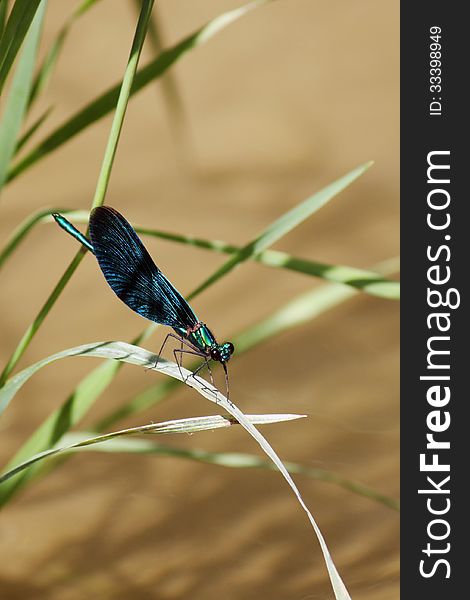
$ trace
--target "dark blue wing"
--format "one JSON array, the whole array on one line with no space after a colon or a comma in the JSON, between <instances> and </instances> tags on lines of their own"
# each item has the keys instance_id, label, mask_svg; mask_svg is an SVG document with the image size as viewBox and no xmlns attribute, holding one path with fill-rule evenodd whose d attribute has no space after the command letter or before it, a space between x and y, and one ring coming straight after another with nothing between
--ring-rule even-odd
<instances>
[{"instance_id":1,"label":"dark blue wing","mask_svg":"<svg viewBox=\"0 0 470 600\"><path fill-rule=\"evenodd\" d=\"M120 213L110 207L102 206L94 209L91 214L89 223L91 240L95 254L101 269L109 285L119 298L134 311L149 320L175 328L186 329L195 325L199 321L187 302L157 267L132 227Z\"/></svg>"}]
</instances>

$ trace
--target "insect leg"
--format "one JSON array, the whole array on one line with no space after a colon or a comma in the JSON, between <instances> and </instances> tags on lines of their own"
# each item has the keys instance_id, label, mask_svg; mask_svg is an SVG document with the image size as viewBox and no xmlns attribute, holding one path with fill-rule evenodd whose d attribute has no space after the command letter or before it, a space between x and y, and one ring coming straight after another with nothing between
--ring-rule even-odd
<instances>
[{"instance_id":1,"label":"insect leg","mask_svg":"<svg viewBox=\"0 0 470 600\"><path fill-rule=\"evenodd\" d=\"M212 385L215 386L212 373L210 366L209 360L206 355L201 352L197 349L191 350L186 350L174 349L175 362L179 365L178 366L182 365L182 354L189 354L201 357L204 359L204 362L193 372L185 379L183 377L183 382L185 382L191 377L195 378L198 373L205 367L207 366L209 373ZM207 391L214 392L211 388L205 386L201 389L205 389ZM176 353L180 354L180 361L178 361L176 357ZM180 372L181 375L181 369Z\"/></svg>"},{"instance_id":2,"label":"insect leg","mask_svg":"<svg viewBox=\"0 0 470 600\"><path fill-rule=\"evenodd\" d=\"M204 367L207 367L211 381L211 384L214 385L214 382L211 368L210 367L210 363L207 357L208 356L203 355L204 361L193 373L193 376L197 375Z\"/></svg>"},{"instance_id":3,"label":"insect leg","mask_svg":"<svg viewBox=\"0 0 470 600\"><path fill-rule=\"evenodd\" d=\"M221 363L224 369L225 374L226 390L226 396L228 401L230 402L229 395L229 383L228 372L227 368L226 363Z\"/></svg>"},{"instance_id":4,"label":"insect leg","mask_svg":"<svg viewBox=\"0 0 470 600\"><path fill-rule=\"evenodd\" d=\"M193 373L192 373L185 378L182 373L181 369L182 365L182 354L189 354L197 356L202 357L207 361L205 355L198 351L194 350L174 349L173 354L175 358L175 361L178 366L180 372L181 378L184 383L191 377L194 377L204 363ZM179 355L179 359L177 358L177 354ZM203 389L209 389L208 387Z\"/></svg>"},{"instance_id":5,"label":"insect leg","mask_svg":"<svg viewBox=\"0 0 470 600\"><path fill-rule=\"evenodd\" d=\"M186 380L183 375L181 369L183 365L182 362L183 354L189 354L201 357L205 360L189 377L194 377L200 370L206 366L208 367L211 382L214 386L214 380L207 356L187 340L181 336L179 336L172 332L169 332L166 336L161 346L155 366L156 367L160 358L164 348L170 337L180 342L181 347L173 350L173 355L179 370L182 381L185 382ZM184 349L183 345L187 346L190 349ZM204 388L211 392L210 388Z\"/></svg>"},{"instance_id":6,"label":"insect leg","mask_svg":"<svg viewBox=\"0 0 470 600\"><path fill-rule=\"evenodd\" d=\"M180 336L179 336L172 332L171 332L166 335L166 336L159 351L157 360L155 364L155 368L158 364L158 362L161 357L164 348L167 342L170 337L175 339L181 342L181 347L185 344L191 348L192 350L196 350L196 348L189 342ZM177 363L176 358L175 356L175 360Z\"/></svg>"}]
</instances>

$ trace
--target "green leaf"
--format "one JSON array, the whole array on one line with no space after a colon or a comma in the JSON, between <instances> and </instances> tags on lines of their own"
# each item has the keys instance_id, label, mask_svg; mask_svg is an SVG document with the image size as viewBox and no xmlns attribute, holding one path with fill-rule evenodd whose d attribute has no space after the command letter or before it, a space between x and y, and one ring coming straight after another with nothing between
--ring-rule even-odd
<instances>
[{"instance_id":1,"label":"green leaf","mask_svg":"<svg viewBox=\"0 0 470 600\"><path fill-rule=\"evenodd\" d=\"M41 0L16 0L13 6L2 36L0 40L0 95L11 67L35 16L37 10Z\"/></svg>"},{"instance_id":2,"label":"green leaf","mask_svg":"<svg viewBox=\"0 0 470 600\"><path fill-rule=\"evenodd\" d=\"M7 177L7 171L17 143L18 135L22 125L31 88L33 75L46 5L46 0L42 0L25 39L23 52L18 62L17 68L10 89L5 108L0 124L0 192Z\"/></svg>"},{"instance_id":3,"label":"green leaf","mask_svg":"<svg viewBox=\"0 0 470 600\"><path fill-rule=\"evenodd\" d=\"M8 177L9 182L36 162L68 141L93 123L105 116L115 107L120 88L117 84L77 113L53 132L17 164L11 170ZM257 0L246 5L218 16L196 32L175 46L163 52L154 60L137 72L132 88L131 95L136 93L152 81L159 77L173 64L189 51L205 43L213 36L224 28L267 0Z\"/></svg>"}]
</instances>

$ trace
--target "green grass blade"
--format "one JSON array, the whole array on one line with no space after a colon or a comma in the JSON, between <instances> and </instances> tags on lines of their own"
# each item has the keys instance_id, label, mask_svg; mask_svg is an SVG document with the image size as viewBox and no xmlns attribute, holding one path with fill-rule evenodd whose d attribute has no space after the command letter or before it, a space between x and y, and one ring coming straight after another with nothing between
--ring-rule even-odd
<instances>
[{"instance_id":1,"label":"green grass blade","mask_svg":"<svg viewBox=\"0 0 470 600\"><path fill-rule=\"evenodd\" d=\"M146 425L94 437L91 432L72 432L62 438L60 448L53 448L33 456L2 474L0 478L0 484L39 461L57 453L68 453L88 451L114 453L154 454L160 457L178 458L227 468L276 470L272 463L254 454L222 452L212 452L201 449L188 449L168 446L141 439L128 439L128 436L152 432L153 425ZM289 474L299 474L320 481L330 483L361 496L384 505L396 511L400 510L399 501L359 482L346 478L340 474L329 470L310 467L296 462L284 462ZM219 415L201 418L201 425L197 430L210 430L236 424L233 420ZM192 419L181 419L177 432L194 433ZM272 417L280 417L267 422L278 422L300 417L303 415L276 415ZM255 425L259 420L253 415L245 415ZM163 423L160 430L154 433L165 433ZM185 428L184 421L190 425Z\"/></svg>"},{"instance_id":2,"label":"green grass blade","mask_svg":"<svg viewBox=\"0 0 470 600\"><path fill-rule=\"evenodd\" d=\"M0 41L0 95L12 65L34 18L41 0L16 0L13 6Z\"/></svg>"},{"instance_id":3,"label":"green grass blade","mask_svg":"<svg viewBox=\"0 0 470 600\"><path fill-rule=\"evenodd\" d=\"M328 281L345 284L370 295L392 300L399 300L400 296L400 282L390 280L374 272L344 265L330 265L294 257L282 252L272 251L267 251L254 259L264 264L273 267L281 267L301 273L316 276Z\"/></svg>"},{"instance_id":4,"label":"green grass blade","mask_svg":"<svg viewBox=\"0 0 470 600\"><path fill-rule=\"evenodd\" d=\"M28 217L16 228L0 253L0 269L7 259L17 248L36 224L47 220L52 221L51 212L52 209L41 209ZM64 214L70 213L69 209L64 209L60 210L58 209L54 212L61 212Z\"/></svg>"},{"instance_id":5,"label":"green grass blade","mask_svg":"<svg viewBox=\"0 0 470 600\"><path fill-rule=\"evenodd\" d=\"M47 2L42 0L25 38L23 50L16 69L0 124L0 193L6 179L8 168L16 147L18 135L22 125L30 92L43 21Z\"/></svg>"},{"instance_id":6,"label":"green grass blade","mask_svg":"<svg viewBox=\"0 0 470 600\"><path fill-rule=\"evenodd\" d=\"M62 405L51 414L34 432L26 442L22 445L9 464L16 465L34 454L53 447L69 430L80 421L104 391L109 386L124 363L118 361L108 360L91 371L79 384ZM24 473L19 477L10 482L4 490L0 490L0 505L6 502L36 474L36 470L33 468ZM139 344L147 338L153 327L151 327L133 340L132 344ZM169 378L164 381L174 385L179 383L176 380Z\"/></svg>"},{"instance_id":7,"label":"green grass blade","mask_svg":"<svg viewBox=\"0 0 470 600\"><path fill-rule=\"evenodd\" d=\"M14 152L15 156L30 140L34 135L42 126L52 111L54 106L50 106L34 121L22 135L18 140Z\"/></svg>"},{"instance_id":8,"label":"green grass blade","mask_svg":"<svg viewBox=\"0 0 470 600\"><path fill-rule=\"evenodd\" d=\"M160 358L156 364L157 355L137 346L122 342L95 342L67 349L49 356L24 369L8 380L0 390L0 415L6 409L15 395L21 388L36 372L52 363L65 358L81 356L116 360L158 371L182 381L182 373L185 369L180 370L176 364ZM198 390L203 396L207 397L207 387L202 387L197 378L192 377L190 381L183 380L188 385ZM208 398L217 403L217 396ZM192 374L187 370L186 377Z\"/></svg>"},{"instance_id":9,"label":"green grass blade","mask_svg":"<svg viewBox=\"0 0 470 600\"><path fill-rule=\"evenodd\" d=\"M79 422L88 411L96 400L112 381L123 362L132 362L132 352L140 353L141 363L147 361L147 368L155 364L155 356L128 344L116 343L89 344L69 349L50 356L30 366L8 380L0 390L0 414L4 411L21 387L39 370L55 361L74 356L82 356L108 358L115 358L100 365L87 376L83 380L62 406L53 412L19 449L7 466L8 469L26 460L33 455L53 447L69 429ZM38 472L34 468L26 471L4 483L0 489L0 505L4 504ZM159 365L161 369L168 362L161 360ZM175 376L179 379L179 370Z\"/></svg>"},{"instance_id":10,"label":"green grass blade","mask_svg":"<svg viewBox=\"0 0 470 600\"><path fill-rule=\"evenodd\" d=\"M371 295L389 299L399 300L400 294L400 286L399 282L389 280L378 274L371 271L343 265L331 265L296 257L280 251L266 250L249 258L264 265L276 268L281 268L321 278L329 281L346 284ZM135 226L135 230L139 233L204 249L212 250L226 254L236 254L241 252L241 248L219 240L207 240L154 230L139 226ZM73 212L70 220L76 220Z\"/></svg>"},{"instance_id":11,"label":"green grass blade","mask_svg":"<svg viewBox=\"0 0 470 600\"><path fill-rule=\"evenodd\" d=\"M129 417L143 412L149 408L154 407L168 398L168 397L179 385L178 381L168 379L151 386L131 399L126 402L121 406L101 419L93 425L92 429L96 432L102 432L107 430L115 424ZM189 370L193 369L193 365L189 365Z\"/></svg>"},{"instance_id":12,"label":"green grass blade","mask_svg":"<svg viewBox=\"0 0 470 600\"><path fill-rule=\"evenodd\" d=\"M41 66L36 74L28 101L28 110L37 98L46 88L52 76L67 37L71 28L75 21L100 0L85 0L77 7L59 31L45 57Z\"/></svg>"},{"instance_id":13,"label":"green grass blade","mask_svg":"<svg viewBox=\"0 0 470 600\"><path fill-rule=\"evenodd\" d=\"M299 296L265 319L259 322L240 335L235 337L234 342L238 352L244 352L285 331L304 324L317 317L355 295L357 291L345 285L337 284L330 284L320 288L309 291ZM376 266L373 270L380 272L386 270L386 272L395 272L399 267L398 259L392 259Z\"/></svg>"},{"instance_id":14,"label":"green grass blade","mask_svg":"<svg viewBox=\"0 0 470 600\"><path fill-rule=\"evenodd\" d=\"M9 468L19 464L35 454L54 447L68 430L78 423L93 405L96 400L112 382L122 363L115 361L105 361L84 378L73 392L59 408L52 412L49 416L33 433L25 443L21 446L7 466ZM37 474L38 469L32 468L15 477L0 487L0 506L6 503Z\"/></svg>"},{"instance_id":15,"label":"green grass blade","mask_svg":"<svg viewBox=\"0 0 470 600\"><path fill-rule=\"evenodd\" d=\"M141 9L127 67L125 71L108 140L94 197L92 207L100 206L103 202L109 182L111 172L124 120L124 118L136 73L139 60L145 38L154 0L143 0Z\"/></svg>"},{"instance_id":16,"label":"green grass blade","mask_svg":"<svg viewBox=\"0 0 470 600\"><path fill-rule=\"evenodd\" d=\"M240 263L255 256L277 241L310 216L347 187L367 170L373 164L369 162L358 167L297 205L267 227L261 234L231 257L224 265L202 283L189 297L189 299L200 293L232 270Z\"/></svg>"},{"instance_id":17,"label":"green grass blade","mask_svg":"<svg viewBox=\"0 0 470 600\"><path fill-rule=\"evenodd\" d=\"M45 156L56 149L92 124L106 115L115 107L119 92L119 86L114 86L80 111L53 132L10 170L7 181L10 181ZM231 23L235 21L257 6L270 0L257 0L242 7L227 12L217 17L195 33L189 36L175 46L165 51L143 68L137 72L131 94L134 94L163 74L171 65L181 58L184 54L206 42L213 36Z\"/></svg>"},{"instance_id":18,"label":"green grass blade","mask_svg":"<svg viewBox=\"0 0 470 600\"><path fill-rule=\"evenodd\" d=\"M146 435L191 434L239 425L238 421L231 417L219 415L212 415L200 417L193 417L143 425L96 436L85 435L69 436L69 440L74 437L80 440L72 442L64 439L60 447L50 449L32 456L25 461L8 470L0 475L0 485L9 479L43 460L59 454L74 452L86 449L98 444L105 444L109 446L119 438L138 435ZM263 425L283 422L303 418L307 415L281 414L263 414L261 415L245 415L250 423Z\"/></svg>"},{"instance_id":19,"label":"green grass blade","mask_svg":"<svg viewBox=\"0 0 470 600\"><path fill-rule=\"evenodd\" d=\"M56 65L68 32L70 26L67 22L59 32L36 75L34 79L28 99L28 111L39 96L46 88L51 78Z\"/></svg>"},{"instance_id":20,"label":"green grass blade","mask_svg":"<svg viewBox=\"0 0 470 600\"><path fill-rule=\"evenodd\" d=\"M0 389L2 388L9 375L13 370L20 359L26 350L34 336L40 327L63 290L83 258L85 250L80 249L74 258L42 307L34 320L23 335L21 339L7 363L0 377Z\"/></svg>"},{"instance_id":21,"label":"green grass blade","mask_svg":"<svg viewBox=\"0 0 470 600\"><path fill-rule=\"evenodd\" d=\"M259 254L250 258L261 264L275 268L281 268L321 278L331 282L343 283L371 295L389 299L398 300L400 296L400 284L371 271L343 265L331 265L292 256L284 252L269 250L264 250ZM39 211L24 221L14 233L0 253L0 268L6 259L15 249L33 227L40 222L53 222L50 213L60 213L67 214L70 221L74 223L88 223L89 213L85 211L64 210L59 208ZM137 225L132 225L138 233L203 249L210 250L226 254L234 254L239 252L242 248L220 240L208 240L151 229Z\"/></svg>"},{"instance_id":22,"label":"green grass blade","mask_svg":"<svg viewBox=\"0 0 470 600\"><path fill-rule=\"evenodd\" d=\"M3 34L5 26L6 18L8 10L8 0L0 0L0 39Z\"/></svg>"},{"instance_id":23,"label":"green grass blade","mask_svg":"<svg viewBox=\"0 0 470 600\"><path fill-rule=\"evenodd\" d=\"M138 61L145 38L145 34L153 3L153 0L143 0L142 9L137 25L128 63L125 71L121 89L117 100L117 104L97 184L92 206L97 206L103 203L108 184L115 155L134 77L136 72ZM78 252L48 298L33 322L23 336L0 376L0 388L4 385L9 375L13 370L64 288L80 263L85 253L84 249L80 248Z\"/></svg>"},{"instance_id":24,"label":"green grass blade","mask_svg":"<svg viewBox=\"0 0 470 600\"><path fill-rule=\"evenodd\" d=\"M91 451L119 453L155 454L160 457L179 458L227 468L249 469L276 470L272 463L254 454L223 452L212 452L201 449L189 449L170 446L141 439L122 438L115 438L100 446L94 446L85 449ZM334 471L308 466L294 462L283 462L290 474L299 474L320 481L330 483L361 496L384 505L396 511L401 510L399 501L359 482L349 479ZM65 446L86 439L90 436L91 432L73 432L64 436L60 443Z\"/></svg>"}]
</instances>

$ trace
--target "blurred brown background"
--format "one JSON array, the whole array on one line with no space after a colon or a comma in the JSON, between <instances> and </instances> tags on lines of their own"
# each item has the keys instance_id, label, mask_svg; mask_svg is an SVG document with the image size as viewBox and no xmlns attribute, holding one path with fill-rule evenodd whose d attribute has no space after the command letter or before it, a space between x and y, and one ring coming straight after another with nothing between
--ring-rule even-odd
<instances>
[{"instance_id":1,"label":"blurred brown background","mask_svg":"<svg viewBox=\"0 0 470 600\"><path fill-rule=\"evenodd\" d=\"M182 59L173 70L184 101L186 151L176 145L159 84L153 83L131 101L106 201L132 220L156 228L243 245L285 210L358 165L372 158L376 164L345 192L275 246L296 256L367 268L398 253L398 41L398 2L283 0L258 9ZM321 554L304 514L278 473L223 468L149 456L81 454L15 499L3 512L0 524L0 588L3 599L162 598L304 599L333 597ZM335 471L397 498L398 489L398 303L359 295L302 328L296 328L230 362L231 397L246 412L308 412L309 419L262 429L281 458ZM387 600L398 597L398 514L382 505L327 483L300 477L295 478L319 524L353 598ZM51 129L122 76L137 16L132 2L103 0L73 27L52 84L34 114L54 103ZM1 198L0 245L21 220L42 206L89 208L111 120L106 118L30 170L5 190ZM92 256L86 257L21 362L21 368L66 347L97 340L129 340L147 324L113 297ZM1 363L5 362L76 251L77 245L54 225L39 225L2 270L0 291ZM282 307L288 300L322 282L302 275L246 263L191 304L222 341ZM43 369L20 392L2 419L1 456L5 461L97 362L70 358ZM146 238L152 256L183 294L189 291L225 260L220 255ZM196 1L156 2L166 45L173 43L237 2ZM127 366L87 418L83 428L156 380L158 375ZM213 406L185 387L163 405L126 422L132 425L213 412ZM241 428L189 437L164 438L165 443L183 447L260 453ZM76 1L49 2L42 49L47 48ZM164 332L144 344L157 352ZM152 58L151 47L146 47L141 64Z\"/></svg>"}]
</instances>

